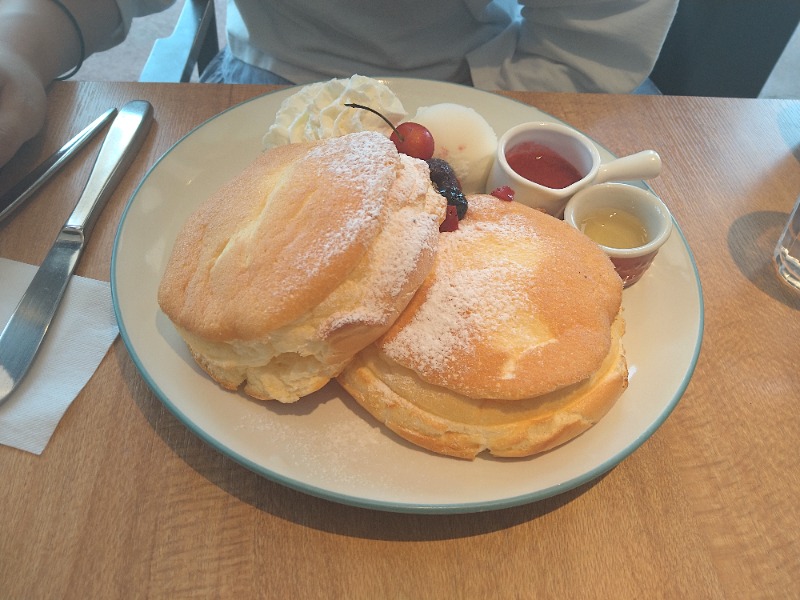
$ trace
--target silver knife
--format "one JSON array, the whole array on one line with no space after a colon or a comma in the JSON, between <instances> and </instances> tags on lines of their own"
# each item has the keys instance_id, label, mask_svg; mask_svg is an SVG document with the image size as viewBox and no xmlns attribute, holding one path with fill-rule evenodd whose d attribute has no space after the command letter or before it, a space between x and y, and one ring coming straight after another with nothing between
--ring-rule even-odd
<instances>
[{"instance_id":1,"label":"silver knife","mask_svg":"<svg viewBox=\"0 0 800 600\"><path fill-rule=\"evenodd\" d=\"M136 100L124 105L114 120L99 151L92 171L74 210L67 220L0 336L0 406L4 403L26 374L36 355L98 216L103 207L142 144L152 121L152 106L146 101Z\"/></svg>"},{"instance_id":2,"label":"silver knife","mask_svg":"<svg viewBox=\"0 0 800 600\"><path fill-rule=\"evenodd\" d=\"M98 133L116 112L116 108L111 108L101 115L63 146L35 168L26 176L0 197L0 223L29 198Z\"/></svg>"}]
</instances>

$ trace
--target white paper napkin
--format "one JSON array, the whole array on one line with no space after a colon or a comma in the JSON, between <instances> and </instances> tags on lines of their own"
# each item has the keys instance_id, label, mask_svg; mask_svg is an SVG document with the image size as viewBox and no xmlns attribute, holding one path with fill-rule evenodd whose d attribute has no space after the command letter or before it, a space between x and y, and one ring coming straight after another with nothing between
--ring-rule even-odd
<instances>
[{"instance_id":1,"label":"white paper napkin","mask_svg":"<svg viewBox=\"0 0 800 600\"><path fill-rule=\"evenodd\" d=\"M96 370L118 333L111 300L110 283L73 276L66 290L65 295L34 362L18 387L0 408L0 444L11 446L36 454L41 454L66 410ZM4 327L39 267L0 258L0 330Z\"/></svg>"}]
</instances>

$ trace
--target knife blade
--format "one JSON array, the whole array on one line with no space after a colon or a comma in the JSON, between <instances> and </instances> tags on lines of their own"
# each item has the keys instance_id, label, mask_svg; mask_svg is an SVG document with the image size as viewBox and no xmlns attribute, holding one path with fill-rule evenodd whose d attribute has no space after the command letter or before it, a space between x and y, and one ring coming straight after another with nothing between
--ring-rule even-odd
<instances>
[{"instance_id":1,"label":"knife blade","mask_svg":"<svg viewBox=\"0 0 800 600\"><path fill-rule=\"evenodd\" d=\"M116 112L116 108L111 108L101 115L49 157L0 197L0 223L9 216L29 198L87 144L106 124Z\"/></svg>"},{"instance_id":2,"label":"knife blade","mask_svg":"<svg viewBox=\"0 0 800 600\"><path fill-rule=\"evenodd\" d=\"M137 100L127 103L116 116L102 144L91 173L78 201L8 322L0 334L0 406L4 403L27 373L40 347L99 214L141 146L152 122L152 106L146 101Z\"/></svg>"}]
</instances>

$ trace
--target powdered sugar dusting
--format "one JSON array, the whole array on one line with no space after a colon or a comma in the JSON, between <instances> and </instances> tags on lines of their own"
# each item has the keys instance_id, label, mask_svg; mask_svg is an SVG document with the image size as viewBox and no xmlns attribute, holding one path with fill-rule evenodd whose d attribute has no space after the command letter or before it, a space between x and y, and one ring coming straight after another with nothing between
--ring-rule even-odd
<instances>
[{"instance_id":1,"label":"powdered sugar dusting","mask_svg":"<svg viewBox=\"0 0 800 600\"><path fill-rule=\"evenodd\" d=\"M423 163L403 156L401 160L401 168L394 185L387 198L389 203L387 219L379 235L362 264L363 273L356 287L361 291L360 303L356 308L349 307L346 313L333 315L326 328L335 329L350 323L389 324L397 314L399 298L405 304L418 284L419 280L412 286L410 282L425 260L432 261L438 241L438 225L444 210L445 200L431 189L427 169Z\"/></svg>"},{"instance_id":2,"label":"powdered sugar dusting","mask_svg":"<svg viewBox=\"0 0 800 600\"><path fill-rule=\"evenodd\" d=\"M383 350L387 356L399 363L408 365L412 356L414 367L423 376L447 371L454 354L465 355L481 337L488 337L508 324L519 311L521 302L525 301L524 290L520 289L520 281L527 281L527 276L520 278L519 272L531 271L532 266L515 255L522 237L535 237L535 233L519 215L509 214L499 221L481 221L479 215L480 203L470 208L474 215L462 221L458 230L440 235L438 255L432 285L428 288L425 300L419 307L411 320L383 345ZM468 265L462 259L468 246L483 246L481 254L472 253Z\"/></svg>"},{"instance_id":3,"label":"powdered sugar dusting","mask_svg":"<svg viewBox=\"0 0 800 600\"><path fill-rule=\"evenodd\" d=\"M357 467L386 444L386 434L370 420L355 416L351 408L344 406L340 397L343 392L334 384L330 384L312 396L304 399L304 406L313 405L314 409L308 414L292 414L290 408L273 404L261 409L255 407L240 416L238 423L234 423L234 428L240 435L251 436L255 446L266 445L285 450L273 458L277 468L302 475L334 487L355 487L370 490L381 490L387 483L386 479L373 472L367 472ZM330 460L331 456L341 457L339 460Z\"/></svg>"},{"instance_id":4,"label":"powdered sugar dusting","mask_svg":"<svg viewBox=\"0 0 800 600\"><path fill-rule=\"evenodd\" d=\"M381 241L381 246L390 246L386 248L376 248L378 252L387 258L379 264L376 273L376 286L371 288L371 293L382 291L393 297L401 292L409 276L417 268L422 252L435 252L438 236L438 223L432 214L420 214L418 208L404 208L399 211L386 229Z\"/></svg>"},{"instance_id":5,"label":"powdered sugar dusting","mask_svg":"<svg viewBox=\"0 0 800 600\"><path fill-rule=\"evenodd\" d=\"M309 175L321 181L347 182L347 194L361 198L362 202L342 208L343 213L336 226L321 231L315 244L306 248L306 254L298 259L312 276L325 269L333 258L350 248L356 239L363 236L372 239L378 232L380 227L379 218L384 209L387 192L395 176L393 166L378 157L387 157L387 148L394 152L393 144L383 135L372 132L362 132L329 140L310 150L307 159L312 165L319 161L323 164L322 170Z\"/></svg>"},{"instance_id":6,"label":"powdered sugar dusting","mask_svg":"<svg viewBox=\"0 0 800 600\"><path fill-rule=\"evenodd\" d=\"M374 132L361 132L328 140L312 149L307 156L310 161L323 161L325 165L325 173L332 175L334 180L343 179L347 181L348 188L358 195L373 195L379 191L374 188L384 186L385 172L388 164L375 158L387 156L387 150L394 155L395 151L393 143L384 136ZM371 208L371 202L366 208Z\"/></svg>"},{"instance_id":7,"label":"powdered sugar dusting","mask_svg":"<svg viewBox=\"0 0 800 600\"><path fill-rule=\"evenodd\" d=\"M408 287L409 278L414 270L418 268L423 252L434 253L438 224L432 215L421 215L415 210L407 209L401 211L378 241L377 256L373 254L368 259L373 268L369 275L369 282L365 287L365 293L359 306L343 315L336 315L331 322L331 327L337 327L353 322L376 324L388 323L389 319L394 317L396 312L394 300L406 290L409 296L411 291ZM391 246L387 251L381 246ZM403 244L397 244L398 240L403 240Z\"/></svg>"},{"instance_id":8,"label":"powdered sugar dusting","mask_svg":"<svg viewBox=\"0 0 800 600\"><path fill-rule=\"evenodd\" d=\"M417 268L422 252L434 252L438 243L438 227L440 211L436 210L436 205L445 206L445 200L431 189L428 172L421 162L401 155L401 171L395 183L394 198L402 204L396 207L374 249L375 256L381 258L377 265L377 282L370 290L382 290L392 296L397 296L402 290L409 276Z\"/></svg>"},{"instance_id":9,"label":"powdered sugar dusting","mask_svg":"<svg viewBox=\"0 0 800 600\"><path fill-rule=\"evenodd\" d=\"M492 269L463 270L452 274L447 281L432 286L424 303L411 321L384 349L387 355L402 364L409 355L416 355L421 375L445 372L455 350L465 354L474 344L474 338L504 324L514 314L510 308L515 290L507 283L501 272L507 267L499 265ZM477 302L483 303L480 310L475 310Z\"/></svg>"}]
</instances>

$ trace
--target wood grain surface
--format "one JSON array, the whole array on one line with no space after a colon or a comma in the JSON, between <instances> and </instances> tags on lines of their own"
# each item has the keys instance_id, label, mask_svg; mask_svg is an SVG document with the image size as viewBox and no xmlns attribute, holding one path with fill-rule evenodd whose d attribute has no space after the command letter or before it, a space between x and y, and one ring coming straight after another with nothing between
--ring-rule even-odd
<instances>
[{"instance_id":1,"label":"wood grain surface","mask_svg":"<svg viewBox=\"0 0 800 600\"><path fill-rule=\"evenodd\" d=\"M0 597L10 598L800 598L800 449L800 296L778 282L770 262L773 246L800 191L800 101L634 96L507 93L571 123L619 155L653 147L661 154L665 171L650 184L670 207L694 253L703 287L706 327L698 366L681 401L662 427L637 451L600 479L549 500L499 511L461 515L404 515L349 507L305 495L258 476L204 444L164 408L140 376L120 340L116 341L91 381L72 404L41 457L0 446ZM113 241L124 206L148 168L177 140L214 114L271 88L247 86L62 82L51 87L47 126L0 173L0 193L107 107L142 97L156 107L156 122L140 154L100 218L77 273L108 281ZM0 256L38 264L73 205L91 166L87 150L0 229Z\"/></svg>"}]
</instances>

